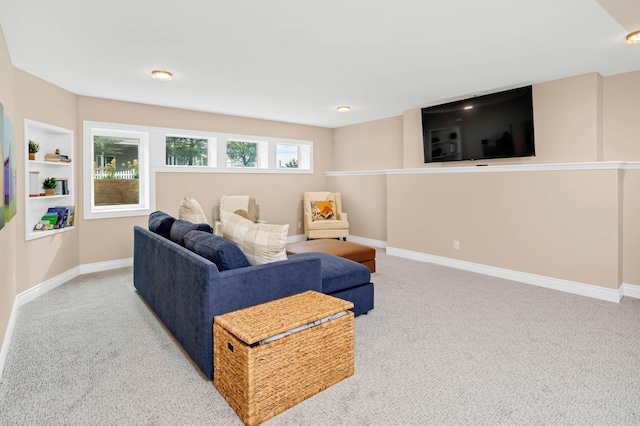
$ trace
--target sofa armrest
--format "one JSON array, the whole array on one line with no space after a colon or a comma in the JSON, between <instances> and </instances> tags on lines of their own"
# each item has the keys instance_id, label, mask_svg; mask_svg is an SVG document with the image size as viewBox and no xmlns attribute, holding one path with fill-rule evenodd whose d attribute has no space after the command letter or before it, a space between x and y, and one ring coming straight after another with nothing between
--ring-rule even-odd
<instances>
[{"instance_id":1,"label":"sofa armrest","mask_svg":"<svg viewBox=\"0 0 640 426\"><path fill-rule=\"evenodd\" d=\"M218 236L223 237L223 225L221 221L217 220L214 222L213 233L213 234Z\"/></svg>"}]
</instances>

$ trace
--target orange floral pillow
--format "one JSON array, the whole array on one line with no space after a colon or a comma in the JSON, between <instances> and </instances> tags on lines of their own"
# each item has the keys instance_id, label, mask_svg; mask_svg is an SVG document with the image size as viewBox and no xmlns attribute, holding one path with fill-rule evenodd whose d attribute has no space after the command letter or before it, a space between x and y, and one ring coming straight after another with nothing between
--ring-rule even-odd
<instances>
[{"instance_id":1,"label":"orange floral pillow","mask_svg":"<svg viewBox=\"0 0 640 426\"><path fill-rule=\"evenodd\" d=\"M310 202L312 217L312 221L323 220L336 220L335 213L334 203L331 201L312 201Z\"/></svg>"}]
</instances>

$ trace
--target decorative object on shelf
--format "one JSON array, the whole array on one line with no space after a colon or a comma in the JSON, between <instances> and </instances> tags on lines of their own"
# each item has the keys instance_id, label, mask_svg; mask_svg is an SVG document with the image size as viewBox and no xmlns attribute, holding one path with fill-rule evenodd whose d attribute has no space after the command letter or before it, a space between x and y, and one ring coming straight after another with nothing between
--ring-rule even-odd
<instances>
[{"instance_id":1,"label":"decorative object on shelf","mask_svg":"<svg viewBox=\"0 0 640 426\"><path fill-rule=\"evenodd\" d=\"M35 155L39 150L40 149L39 144L31 140L28 141L29 145L29 160L35 160Z\"/></svg>"},{"instance_id":2,"label":"decorative object on shelf","mask_svg":"<svg viewBox=\"0 0 640 426\"><path fill-rule=\"evenodd\" d=\"M39 178L39 172L37 171L29 171L29 196L31 197L35 197L39 196L39 190L38 186Z\"/></svg>"},{"instance_id":3,"label":"decorative object on shelf","mask_svg":"<svg viewBox=\"0 0 640 426\"><path fill-rule=\"evenodd\" d=\"M48 177L50 178L46 178L43 182L43 189L45 189L45 192L47 196L54 195L54 191L56 187L56 178L54 177Z\"/></svg>"},{"instance_id":4,"label":"decorative object on shelf","mask_svg":"<svg viewBox=\"0 0 640 426\"><path fill-rule=\"evenodd\" d=\"M64 178L56 178L56 187L54 191L55 195L69 195L69 188L68 179Z\"/></svg>"}]
</instances>

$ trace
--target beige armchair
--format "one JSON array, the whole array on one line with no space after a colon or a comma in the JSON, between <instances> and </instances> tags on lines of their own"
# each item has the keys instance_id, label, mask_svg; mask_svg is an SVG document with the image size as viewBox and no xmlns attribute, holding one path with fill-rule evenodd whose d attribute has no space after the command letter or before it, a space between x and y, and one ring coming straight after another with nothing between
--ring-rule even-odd
<instances>
[{"instance_id":1,"label":"beige armchair","mask_svg":"<svg viewBox=\"0 0 640 426\"><path fill-rule=\"evenodd\" d=\"M346 212L342 212L341 193L321 192L305 192L303 198L304 220L304 231L307 239L334 238L346 238L349 234L349 225Z\"/></svg>"},{"instance_id":2,"label":"beige armchair","mask_svg":"<svg viewBox=\"0 0 640 426\"><path fill-rule=\"evenodd\" d=\"M240 195L242 196L233 196L223 195L220 200L220 204L214 207L214 233L217 235L222 236L222 225L220 221L220 210L228 211L233 213L237 213L255 223L262 222L260 219L260 208L254 197Z\"/></svg>"}]
</instances>

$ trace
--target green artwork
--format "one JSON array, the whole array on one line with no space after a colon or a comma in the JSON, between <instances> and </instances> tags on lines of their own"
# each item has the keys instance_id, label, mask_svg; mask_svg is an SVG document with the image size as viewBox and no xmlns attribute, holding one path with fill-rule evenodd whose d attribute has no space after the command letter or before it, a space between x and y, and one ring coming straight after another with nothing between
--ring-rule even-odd
<instances>
[{"instance_id":1,"label":"green artwork","mask_svg":"<svg viewBox=\"0 0 640 426\"><path fill-rule=\"evenodd\" d=\"M16 195L17 189L17 145L15 129L12 122L9 117L3 114L3 126L2 133L3 137L2 144L2 154L4 169L3 177L4 207L4 223L8 222L17 214L17 199Z\"/></svg>"},{"instance_id":2,"label":"green artwork","mask_svg":"<svg viewBox=\"0 0 640 426\"><path fill-rule=\"evenodd\" d=\"M4 148L4 119L0 121L0 159L4 159L4 154L3 156ZM2 197L2 203L0 203L0 207L4 205L4 196L5 192L4 177L4 172L0 174L0 194ZM0 213L0 229L4 228L5 219L5 215ZM0 117L4 117L3 110L3 106L0 102Z\"/></svg>"}]
</instances>

